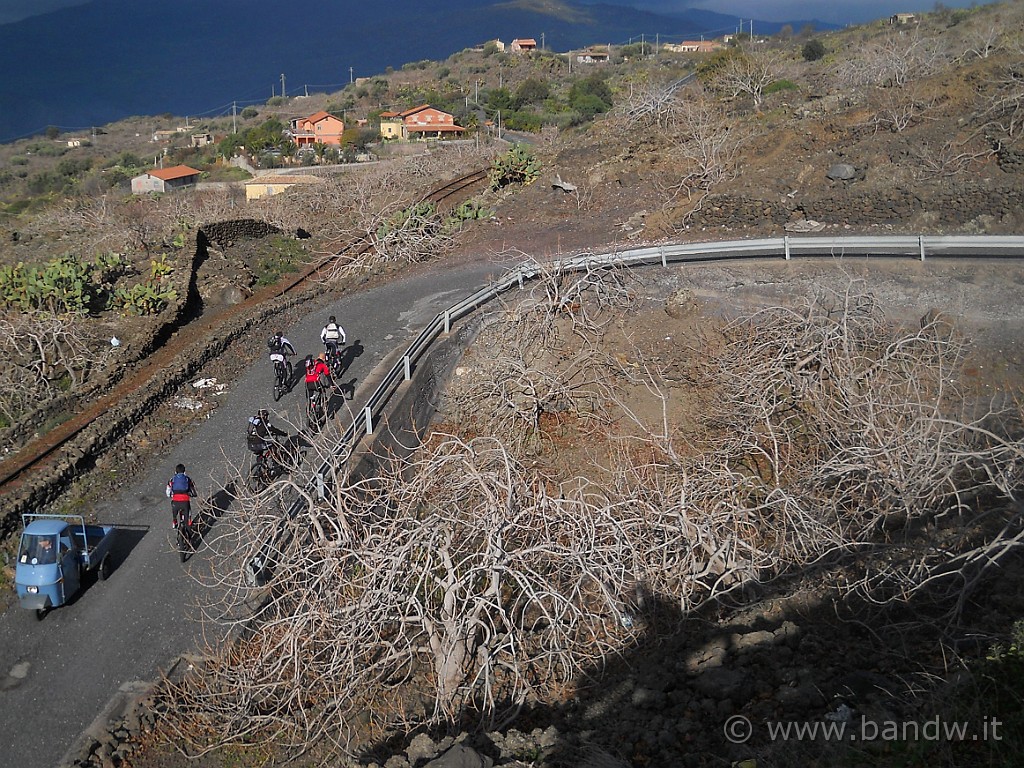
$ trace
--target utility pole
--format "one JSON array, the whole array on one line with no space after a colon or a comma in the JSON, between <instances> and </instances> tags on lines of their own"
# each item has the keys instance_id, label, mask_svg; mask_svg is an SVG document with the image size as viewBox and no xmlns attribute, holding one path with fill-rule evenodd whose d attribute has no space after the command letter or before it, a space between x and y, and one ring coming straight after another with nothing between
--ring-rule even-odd
<instances>
[{"instance_id":1,"label":"utility pole","mask_svg":"<svg viewBox=\"0 0 1024 768\"><path fill-rule=\"evenodd\" d=\"M351 65L349 68L350 74L350 84L354 82L354 69Z\"/></svg>"},{"instance_id":2,"label":"utility pole","mask_svg":"<svg viewBox=\"0 0 1024 768\"><path fill-rule=\"evenodd\" d=\"M233 134L237 134L236 106L236 102L233 101L232 106L232 114Z\"/></svg>"},{"instance_id":3,"label":"utility pole","mask_svg":"<svg viewBox=\"0 0 1024 768\"><path fill-rule=\"evenodd\" d=\"M286 94L285 85L285 75L283 72L280 76L280 78L282 86L282 98L285 98Z\"/></svg>"},{"instance_id":4,"label":"utility pole","mask_svg":"<svg viewBox=\"0 0 1024 768\"><path fill-rule=\"evenodd\" d=\"M542 32L542 36L541 34L542 39L541 50L544 51L545 49L545 33Z\"/></svg>"},{"instance_id":5,"label":"utility pole","mask_svg":"<svg viewBox=\"0 0 1024 768\"><path fill-rule=\"evenodd\" d=\"M305 84L304 87L304 93L307 98L308 96L308 84Z\"/></svg>"}]
</instances>

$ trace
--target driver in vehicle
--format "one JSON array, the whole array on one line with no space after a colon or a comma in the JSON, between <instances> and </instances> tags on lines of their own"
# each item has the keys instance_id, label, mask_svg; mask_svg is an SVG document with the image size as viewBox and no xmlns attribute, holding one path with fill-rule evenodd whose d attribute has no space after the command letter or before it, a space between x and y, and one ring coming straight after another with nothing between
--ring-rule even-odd
<instances>
[{"instance_id":1,"label":"driver in vehicle","mask_svg":"<svg viewBox=\"0 0 1024 768\"><path fill-rule=\"evenodd\" d=\"M51 564L55 562L55 554L53 548L53 543L50 537L46 536L38 538L36 549L35 559L38 564Z\"/></svg>"}]
</instances>

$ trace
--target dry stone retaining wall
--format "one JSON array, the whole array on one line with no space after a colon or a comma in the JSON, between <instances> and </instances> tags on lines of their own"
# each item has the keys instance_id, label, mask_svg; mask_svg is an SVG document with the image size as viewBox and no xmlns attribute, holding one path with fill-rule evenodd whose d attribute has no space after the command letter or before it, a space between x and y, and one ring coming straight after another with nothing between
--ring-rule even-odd
<instances>
[{"instance_id":1,"label":"dry stone retaining wall","mask_svg":"<svg viewBox=\"0 0 1024 768\"><path fill-rule=\"evenodd\" d=\"M889 189L885 195L859 190L854 186L848 189L837 189L831 196L815 199L799 198L784 202L768 201L734 195L713 195L704 204L698 218L704 225L734 228L748 228L765 225L781 228L788 222L798 219L810 219L828 224L854 226L897 225L918 220L924 214L932 214L938 226L947 229L961 229L986 216L1015 230L1021 226L1021 212L1024 208L1024 189L1014 185L991 187L979 184L960 185L954 190L929 191L906 189Z\"/></svg>"}]
</instances>

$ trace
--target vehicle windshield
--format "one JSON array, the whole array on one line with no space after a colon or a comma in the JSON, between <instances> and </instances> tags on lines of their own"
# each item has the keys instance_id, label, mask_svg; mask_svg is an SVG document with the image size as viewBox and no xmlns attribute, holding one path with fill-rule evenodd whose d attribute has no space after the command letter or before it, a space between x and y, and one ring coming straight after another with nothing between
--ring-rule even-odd
<instances>
[{"instance_id":1,"label":"vehicle windshield","mask_svg":"<svg viewBox=\"0 0 1024 768\"><path fill-rule=\"evenodd\" d=\"M18 558L18 562L36 564L53 564L56 560L55 535L23 535Z\"/></svg>"}]
</instances>

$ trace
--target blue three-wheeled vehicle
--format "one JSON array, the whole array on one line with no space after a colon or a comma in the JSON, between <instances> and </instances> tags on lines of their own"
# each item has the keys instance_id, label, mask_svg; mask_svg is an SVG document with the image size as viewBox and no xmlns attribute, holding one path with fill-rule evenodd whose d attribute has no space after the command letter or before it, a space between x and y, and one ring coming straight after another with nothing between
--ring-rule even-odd
<instances>
[{"instance_id":1,"label":"blue three-wheeled vehicle","mask_svg":"<svg viewBox=\"0 0 1024 768\"><path fill-rule=\"evenodd\" d=\"M83 581L93 573L102 581L108 577L112 569L111 549L116 530L114 526L86 524L83 517L74 515L64 516L36 514L24 514L22 535L16 565L15 584L20 606L35 610L37 618L42 619L46 612L67 602L83 587Z\"/></svg>"}]
</instances>

